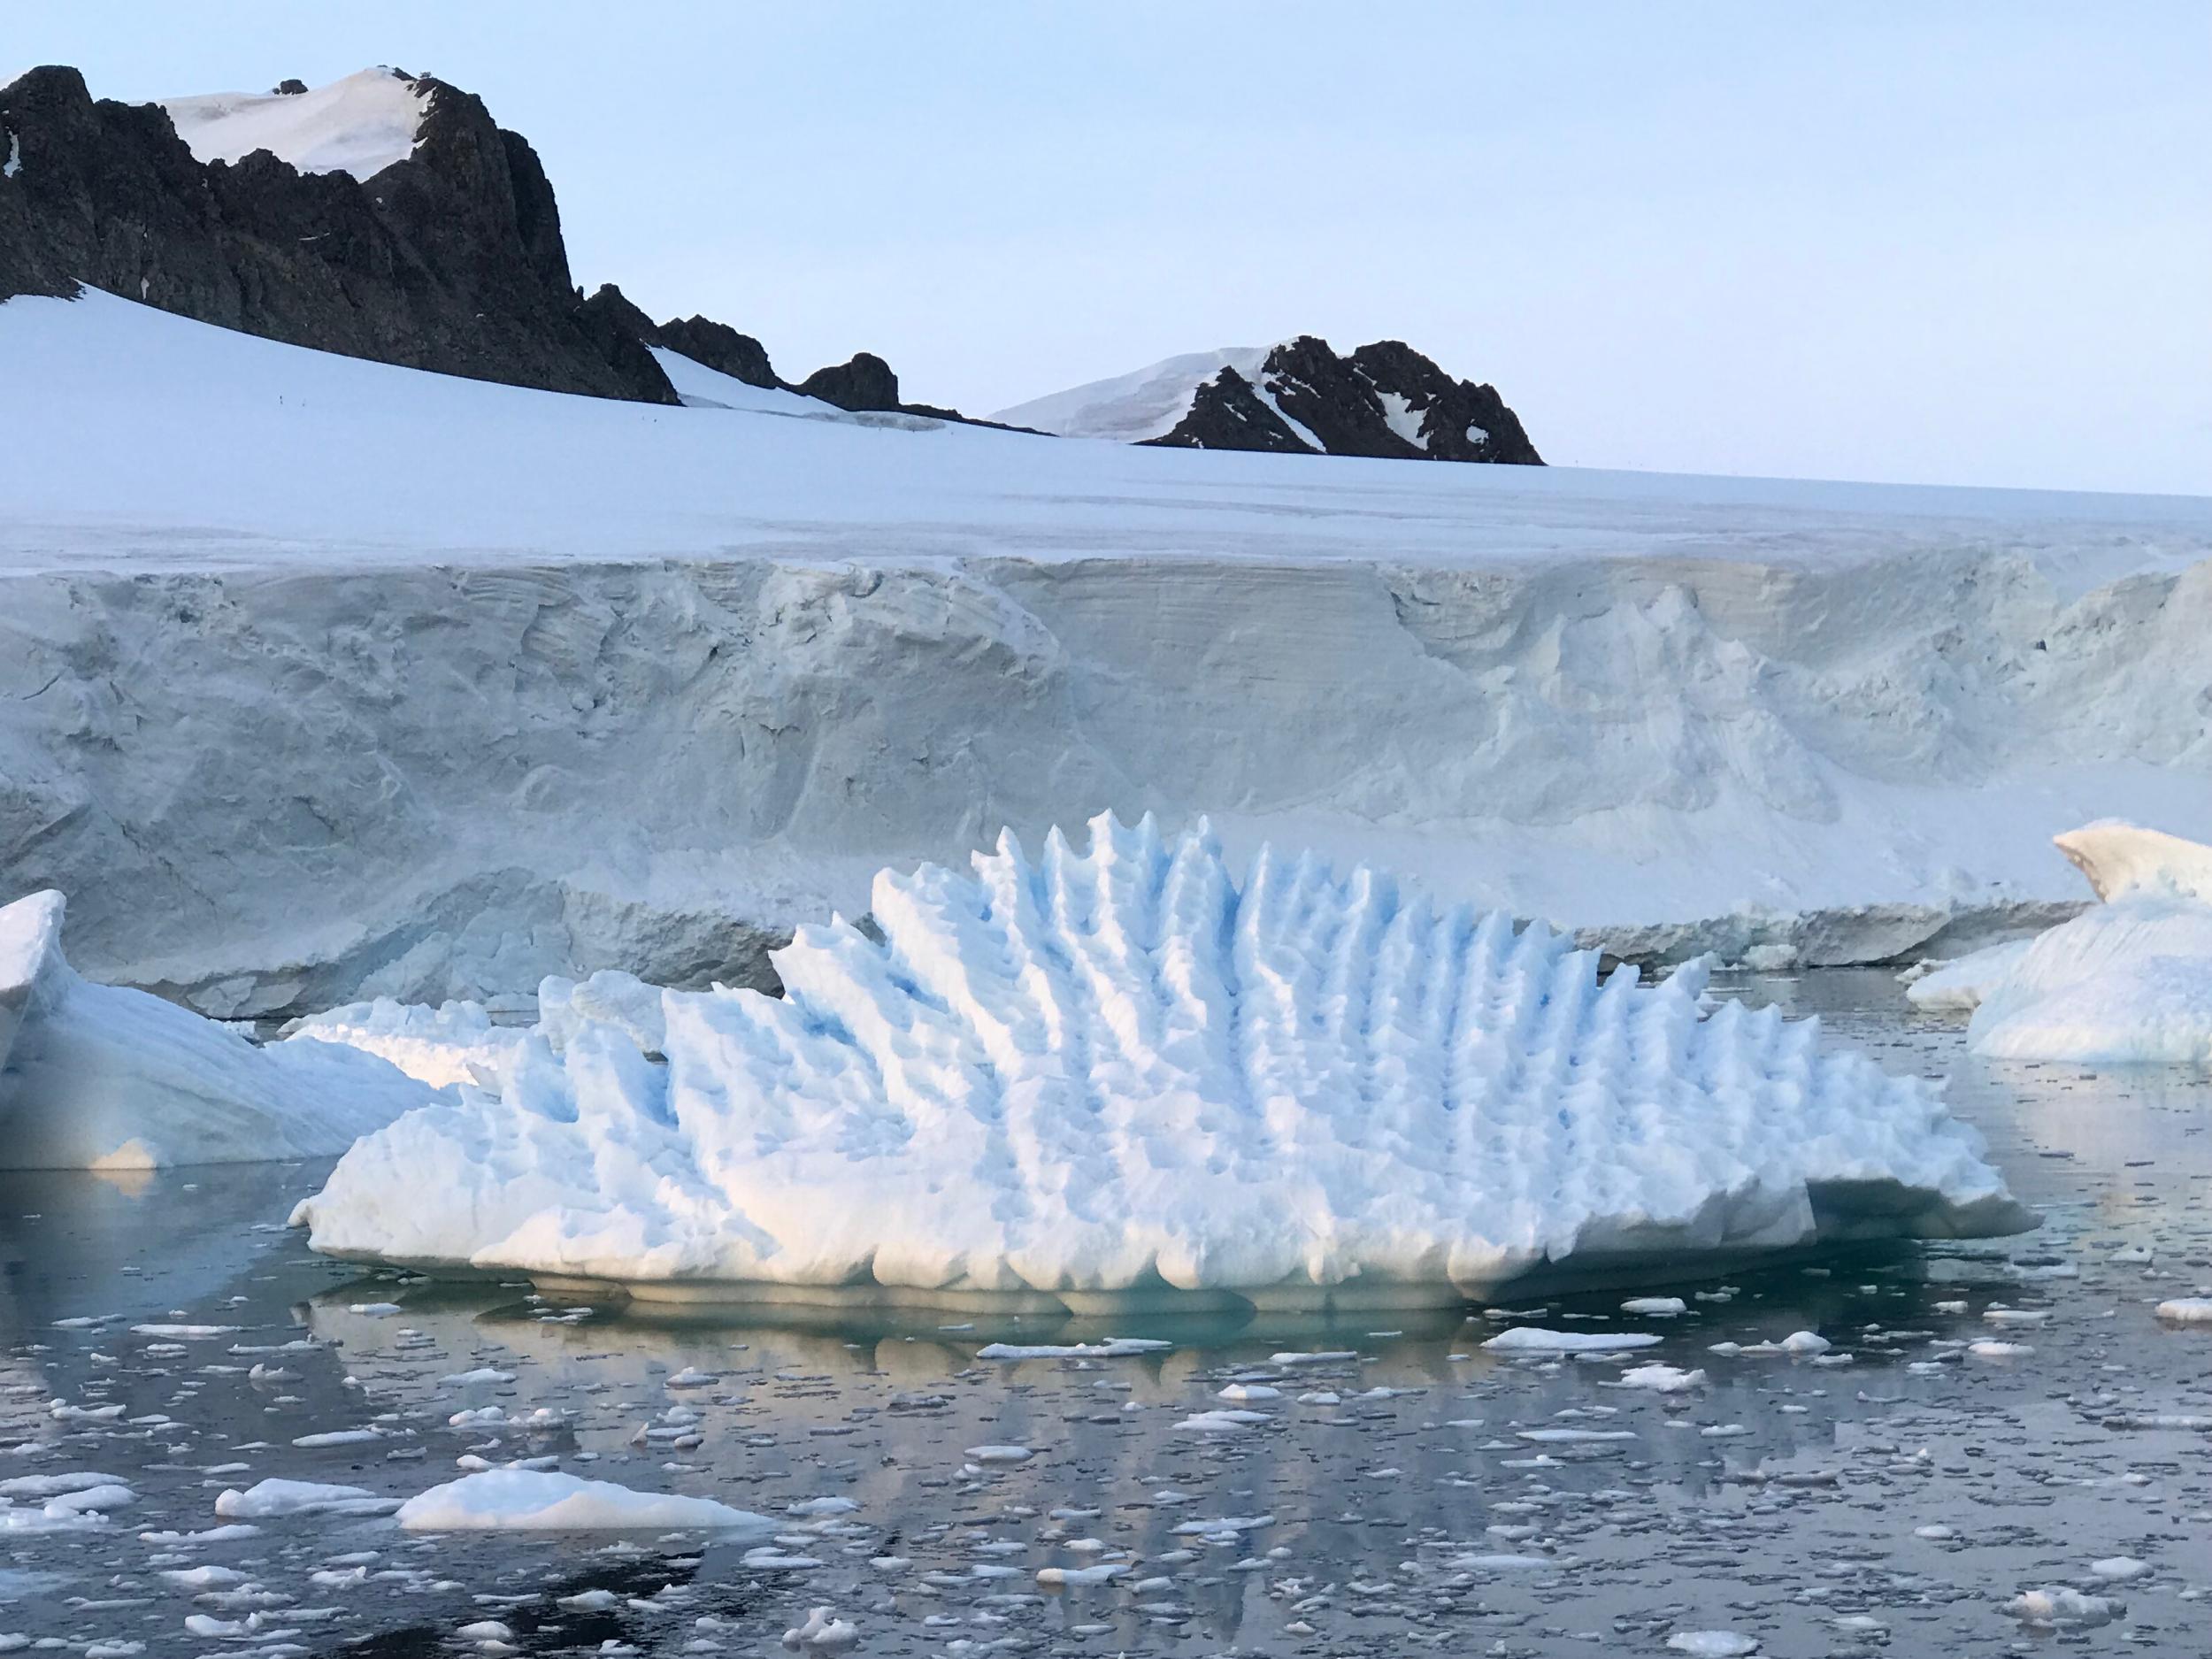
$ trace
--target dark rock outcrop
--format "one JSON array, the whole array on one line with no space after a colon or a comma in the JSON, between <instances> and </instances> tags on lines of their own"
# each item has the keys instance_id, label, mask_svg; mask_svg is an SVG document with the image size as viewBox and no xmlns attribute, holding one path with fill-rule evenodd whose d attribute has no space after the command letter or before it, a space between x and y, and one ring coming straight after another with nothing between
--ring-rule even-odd
<instances>
[{"instance_id":1,"label":"dark rock outcrop","mask_svg":"<svg viewBox=\"0 0 2212 1659\"><path fill-rule=\"evenodd\" d=\"M759 341L726 325L696 314L687 319L673 319L659 327L654 342L750 385L770 389L782 384L773 371L768 353Z\"/></svg>"},{"instance_id":2,"label":"dark rock outcrop","mask_svg":"<svg viewBox=\"0 0 2212 1659\"><path fill-rule=\"evenodd\" d=\"M1519 420L1492 386L1454 380L1430 359L1399 341L1376 342L1342 357L1317 336L1305 335L1275 347L1252 379L1228 366L1197 388L1190 408L1171 431L1148 442L1166 446L1542 465Z\"/></svg>"},{"instance_id":3,"label":"dark rock outcrop","mask_svg":"<svg viewBox=\"0 0 2212 1659\"><path fill-rule=\"evenodd\" d=\"M885 360L871 353L859 352L844 364L820 368L794 388L797 391L850 411L895 411L902 410L897 377Z\"/></svg>"},{"instance_id":4,"label":"dark rock outcrop","mask_svg":"<svg viewBox=\"0 0 2212 1659\"><path fill-rule=\"evenodd\" d=\"M35 68L0 91L0 150L15 163L0 185L0 294L71 295L86 283L204 321L303 346L473 378L562 391L674 403L673 390L635 335L592 314L571 285L554 193L531 146L495 124L479 98L432 78L412 82L426 97L414 153L362 181L341 173L303 174L265 150L229 164L197 162L161 107L93 100L73 68Z\"/></svg>"}]
</instances>

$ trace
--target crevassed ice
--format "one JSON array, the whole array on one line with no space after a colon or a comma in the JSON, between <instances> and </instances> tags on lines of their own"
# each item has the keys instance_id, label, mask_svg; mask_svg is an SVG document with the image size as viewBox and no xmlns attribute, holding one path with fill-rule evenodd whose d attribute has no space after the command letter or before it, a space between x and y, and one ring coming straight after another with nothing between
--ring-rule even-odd
<instances>
[{"instance_id":1,"label":"crevassed ice","mask_svg":"<svg viewBox=\"0 0 2212 1659\"><path fill-rule=\"evenodd\" d=\"M1822 1045L1816 1025L1724 1003L1707 1013L1697 967L1649 987L1540 926L1456 908L1439 913L1384 874L1263 851L1240 885L1204 821L1178 841L1101 816L1082 854L1054 832L1033 863L1010 834L966 876L934 865L874 879L875 941L841 921L804 929L774 959L787 995L664 993L665 1067L611 1026L586 1025L557 1059L540 1042L503 1062L495 1090L465 1090L361 1141L301 1212L318 1249L341 1256L618 1282L641 1296L807 1295L854 1286L923 1300L1018 1292L1079 1310L1152 1294L1219 1292L1262 1303L1439 1302L1547 1270L1619 1272L1850 1236L2010 1232L2028 1224L1969 1128L1948 1117L1932 1087Z\"/></svg>"}]
</instances>

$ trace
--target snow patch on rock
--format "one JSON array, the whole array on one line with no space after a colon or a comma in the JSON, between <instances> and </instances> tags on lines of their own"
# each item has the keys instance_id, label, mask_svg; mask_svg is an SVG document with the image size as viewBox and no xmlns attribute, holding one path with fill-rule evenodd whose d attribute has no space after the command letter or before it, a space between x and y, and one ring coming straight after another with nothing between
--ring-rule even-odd
<instances>
[{"instance_id":1,"label":"snow patch on rock","mask_svg":"<svg viewBox=\"0 0 2212 1659\"><path fill-rule=\"evenodd\" d=\"M180 135L199 162L235 162L255 150L269 150L303 173L343 172L363 180L411 155L429 96L417 82L388 67L365 70L302 94L215 94L160 100Z\"/></svg>"}]
</instances>

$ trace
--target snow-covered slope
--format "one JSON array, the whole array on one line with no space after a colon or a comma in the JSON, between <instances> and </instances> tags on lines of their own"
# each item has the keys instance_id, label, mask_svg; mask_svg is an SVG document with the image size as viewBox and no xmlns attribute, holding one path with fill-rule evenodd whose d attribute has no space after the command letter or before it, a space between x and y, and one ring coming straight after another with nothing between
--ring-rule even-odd
<instances>
[{"instance_id":1,"label":"snow-covered slope","mask_svg":"<svg viewBox=\"0 0 2212 1659\"><path fill-rule=\"evenodd\" d=\"M1240 858L1265 838L1389 864L1438 895L1548 918L1640 955L1770 944L1813 961L1955 953L1972 918L2059 918L2082 895L2047 838L2107 813L2180 827L2212 821L2212 758L2200 700L2212 695L2212 502L1264 457L1057 442L951 425L924 431L559 396L316 354L90 296L0 303L0 381L38 418L11 428L0 463L0 900L47 885L73 893L72 956L99 977L188 992L212 1013L303 1010L382 993L416 1002L533 989L543 976L623 966L660 983L766 982L763 947L807 917L863 910L876 868L922 857L956 862L1009 825L1030 839L1109 806L1180 825L1207 810Z\"/></svg>"},{"instance_id":2,"label":"snow-covered slope","mask_svg":"<svg viewBox=\"0 0 2212 1659\"><path fill-rule=\"evenodd\" d=\"M1432 907L1382 873L1263 853L1240 883L1203 821L1176 842L1102 816L1083 854L1053 833L1034 864L1009 839L964 877L934 865L873 884L880 943L843 923L805 928L775 959L787 995L666 993L664 1073L611 1026L585 1027L556 1068L542 1046L498 1052L496 1089L425 1108L354 1148L301 1212L318 1249L350 1257L614 1281L645 1297L773 1295L851 1288L924 1297L1012 1293L1098 1313L1158 1291L1232 1293L1263 1306L1448 1303L1539 1274L1671 1275L1821 1240L2014 1232L2032 1223L1928 1085L1819 1046L1817 1025L1725 1003L1706 1018L1697 967L1647 989L1540 926Z\"/></svg>"},{"instance_id":3,"label":"snow-covered slope","mask_svg":"<svg viewBox=\"0 0 2212 1659\"><path fill-rule=\"evenodd\" d=\"M142 1169L187 1164L258 1161L335 1154L363 1134L434 1097L431 1091L381 1060L354 1048L317 1042L259 1049L233 1031L141 991L88 983L74 972L62 955L63 895L43 891L0 907L0 1169Z\"/></svg>"},{"instance_id":4,"label":"snow-covered slope","mask_svg":"<svg viewBox=\"0 0 2212 1659\"><path fill-rule=\"evenodd\" d=\"M375 68L298 94L219 94L161 99L177 131L199 161L235 161L256 150L267 150L302 173L344 172L364 180L412 153L426 97L414 81L388 68Z\"/></svg>"},{"instance_id":5,"label":"snow-covered slope","mask_svg":"<svg viewBox=\"0 0 2212 1659\"><path fill-rule=\"evenodd\" d=\"M1171 357L1125 375L1091 382L1001 410L989 418L996 421L1069 437L1135 442L1160 436L1174 427L1187 413L1198 387L1228 366L1248 377L1259 370L1271 346L1228 348Z\"/></svg>"},{"instance_id":6,"label":"snow-covered slope","mask_svg":"<svg viewBox=\"0 0 2212 1659\"><path fill-rule=\"evenodd\" d=\"M1916 1004L1935 1010L1972 1010L1968 1039L1975 1051L1998 1058L2100 1063L2212 1064L2212 848L2118 820L2105 820L2055 837L2059 848L2086 878L2102 902L2029 941L2013 941L1973 954L1916 981L1907 993Z\"/></svg>"}]
</instances>

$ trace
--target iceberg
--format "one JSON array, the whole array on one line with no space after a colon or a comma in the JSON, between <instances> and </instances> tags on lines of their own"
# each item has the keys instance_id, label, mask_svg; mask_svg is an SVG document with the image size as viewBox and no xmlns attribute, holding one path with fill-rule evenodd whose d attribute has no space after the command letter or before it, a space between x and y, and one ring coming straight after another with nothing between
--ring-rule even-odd
<instances>
[{"instance_id":1,"label":"iceberg","mask_svg":"<svg viewBox=\"0 0 2212 1659\"><path fill-rule=\"evenodd\" d=\"M186 1164L261 1161L337 1154L363 1134L434 1097L429 1089L373 1056L326 1043L257 1047L235 1032L142 991L89 983L71 969L60 949L65 896L50 889L0 907L0 1168L142 1169Z\"/></svg>"},{"instance_id":2,"label":"iceberg","mask_svg":"<svg viewBox=\"0 0 2212 1659\"><path fill-rule=\"evenodd\" d=\"M1969 1045L1975 1052L1996 1058L2092 1063L2212 1063L2212 848L2118 819L2104 819L2055 837L2055 843L2083 873L2101 903L2032 939L1989 947L1928 974L1908 988L1909 1001L1930 1010L1970 1011Z\"/></svg>"},{"instance_id":3,"label":"iceberg","mask_svg":"<svg viewBox=\"0 0 2212 1659\"><path fill-rule=\"evenodd\" d=\"M662 1064L619 1025L586 1019L556 1056L536 1041L501 1057L495 1087L462 1087L359 1141L295 1216L326 1255L439 1271L526 1273L543 1286L663 1300L879 1300L1107 1313L1149 1303L1289 1308L1440 1305L1531 1279L1638 1276L1839 1240L2008 1233L2033 1224L1932 1087L1821 1045L1817 1024L1705 1001L1701 965L1648 987L1539 924L1432 904L1379 872L1260 851L1240 886L1205 820L1175 841L1104 815L1080 854L1056 829L1033 863L1009 833L965 875L934 864L875 877L870 933L838 919L803 928L773 958L786 994L664 991Z\"/></svg>"},{"instance_id":4,"label":"iceberg","mask_svg":"<svg viewBox=\"0 0 2212 1659\"><path fill-rule=\"evenodd\" d=\"M366 1051L433 1087L492 1079L537 1037L554 1056L561 1055L577 1032L594 1022L615 1025L642 1051L657 1056L666 1039L660 1010L661 989L622 971L603 970L580 982L558 975L543 978L538 989L539 1021L534 1029L496 1025L485 1004L471 1000L451 1000L434 1007L405 1004L384 996L305 1017L287 1027L286 1041L335 1044Z\"/></svg>"}]
</instances>

